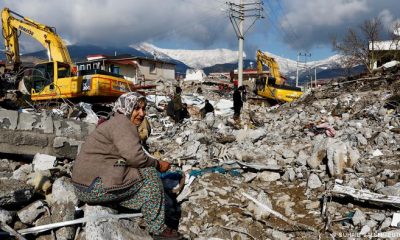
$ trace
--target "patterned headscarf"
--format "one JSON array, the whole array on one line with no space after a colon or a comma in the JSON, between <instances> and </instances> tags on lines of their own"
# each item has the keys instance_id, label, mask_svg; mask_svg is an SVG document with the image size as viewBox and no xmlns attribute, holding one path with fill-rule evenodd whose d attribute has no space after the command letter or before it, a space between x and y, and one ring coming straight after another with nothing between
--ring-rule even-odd
<instances>
[{"instance_id":1,"label":"patterned headscarf","mask_svg":"<svg viewBox=\"0 0 400 240\"><path fill-rule=\"evenodd\" d=\"M114 104L113 111L114 112L118 112L130 117L140 98L145 98L144 96L136 92L129 92L120 96Z\"/></svg>"}]
</instances>

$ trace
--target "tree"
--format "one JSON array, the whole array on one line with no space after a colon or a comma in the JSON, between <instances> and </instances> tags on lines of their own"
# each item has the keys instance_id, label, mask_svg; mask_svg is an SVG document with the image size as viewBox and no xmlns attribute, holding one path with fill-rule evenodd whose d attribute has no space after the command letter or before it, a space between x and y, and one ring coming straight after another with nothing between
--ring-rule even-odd
<instances>
[{"instance_id":1,"label":"tree","mask_svg":"<svg viewBox=\"0 0 400 240\"><path fill-rule=\"evenodd\" d=\"M376 49L376 42L379 41L383 30L382 23L380 18L374 18L371 20L367 20L362 23L359 27L355 29L349 28L347 33L342 40L338 41L336 37L334 37L332 42L334 50L338 51L343 56L344 64L349 67L353 67L361 64L365 66L370 73L372 71L373 65L379 56L376 56L375 51L379 49Z\"/></svg>"}]
</instances>

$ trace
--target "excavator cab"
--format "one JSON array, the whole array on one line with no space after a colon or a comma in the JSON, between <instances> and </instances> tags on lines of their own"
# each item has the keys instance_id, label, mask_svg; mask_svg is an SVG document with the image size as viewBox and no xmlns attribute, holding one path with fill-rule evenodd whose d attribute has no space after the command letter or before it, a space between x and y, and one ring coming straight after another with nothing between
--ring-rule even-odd
<instances>
[{"instance_id":1,"label":"excavator cab","mask_svg":"<svg viewBox=\"0 0 400 240\"><path fill-rule=\"evenodd\" d=\"M43 91L46 86L49 86L49 90L53 92L56 87L53 80L60 78L66 78L71 77L71 68L69 64L58 62L47 62L45 63L38 64L33 68L32 77L32 93L37 93Z\"/></svg>"},{"instance_id":2,"label":"excavator cab","mask_svg":"<svg viewBox=\"0 0 400 240\"><path fill-rule=\"evenodd\" d=\"M35 92L39 92L43 90L45 86L46 86L52 83L54 78L54 67L53 62L47 62L49 63L44 63L36 65L33 69L32 76L32 88Z\"/></svg>"},{"instance_id":3,"label":"excavator cab","mask_svg":"<svg viewBox=\"0 0 400 240\"><path fill-rule=\"evenodd\" d=\"M259 74L262 74L264 65L268 67L271 74L270 76L261 76L257 79L256 84L256 89L258 95L266 98L274 102L290 102L298 98L302 95L301 88L289 86L285 84L285 80L280 73L278 64L276 60L272 57L268 56L259 49L257 52L257 69Z\"/></svg>"}]
</instances>

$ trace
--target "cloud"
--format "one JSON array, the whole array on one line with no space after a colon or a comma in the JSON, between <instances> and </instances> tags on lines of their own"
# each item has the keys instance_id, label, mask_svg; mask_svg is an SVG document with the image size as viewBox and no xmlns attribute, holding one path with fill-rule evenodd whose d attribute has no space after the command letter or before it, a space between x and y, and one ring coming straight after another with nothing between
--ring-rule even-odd
<instances>
[{"instance_id":1,"label":"cloud","mask_svg":"<svg viewBox=\"0 0 400 240\"><path fill-rule=\"evenodd\" d=\"M86 44L106 46L126 46L146 41L160 47L202 49L223 48L238 49L238 41L226 11L228 8L224 0L51 0L1 0L0 8L8 7L12 10L43 24L55 27L60 36L72 44ZM344 35L349 27L356 27L365 20L380 16L386 27L399 20L400 5L397 0L378 1L374 0L264 0L264 7L269 17L261 21L257 21L246 34L244 47L249 56L258 48L273 50L273 44L279 42L281 46L287 44L286 49L299 50L309 50L330 46L333 35L340 37ZM21 40L21 49L28 51L37 50L40 45L36 43L32 44L26 38ZM240 0L232 0L238 4ZM271 10L266 6L272 5ZM250 0L244 2L255 2Z\"/></svg>"},{"instance_id":2,"label":"cloud","mask_svg":"<svg viewBox=\"0 0 400 240\"><path fill-rule=\"evenodd\" d=\"M61 37L71 43L82 43L107 46L126 46L144 41L154 42L169 41L175 41L179 42L190 41L196 46L203 47L211 46L216 43L228 40L226 32L229 32L231 41L235 41L233 30L228 17L220 8L226 8L225 1L217 0L115 0L23 0L16 1L12 0L3 0L0 7L7 7L14 11L43 24L56 27Z\"/></svg>"},{"instance_id":3,"label":"cloud","mask_svg":"<svg viewBox=\"0 0 400 240\"><path fill-rule=\"evenodd\" d=\"M323 45L329 46L333 35L335 35L340 38L346 33L349 27L356 28L363 22L371 19L375 17L381 17L385 26L389 26L398 19L400 8L398 0L387 0L383 1L369 0L307 0L284 0L282 4L284 11L279 19L285 42L294 49L298 50L302 49L306 50Z\"/></svg>"}]
</instances>

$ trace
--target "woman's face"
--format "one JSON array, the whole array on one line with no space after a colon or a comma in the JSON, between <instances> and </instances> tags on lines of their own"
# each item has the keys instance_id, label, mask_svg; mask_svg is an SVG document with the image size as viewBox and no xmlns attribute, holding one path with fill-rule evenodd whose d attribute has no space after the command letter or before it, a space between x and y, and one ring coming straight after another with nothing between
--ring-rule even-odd
<instances>
[{"instance_id":1,"label":"woman's face","mask_svg":"<svg viewBox=\"0 0 400 240\"><path fill-rule=\"evenodd\" d=\"M146 112L146 105L144 101L140 101L137 106L133 111L131 117L131 121L134 125L139 126L142 122L144 119Z\"/></svg>"}]
</instances>

